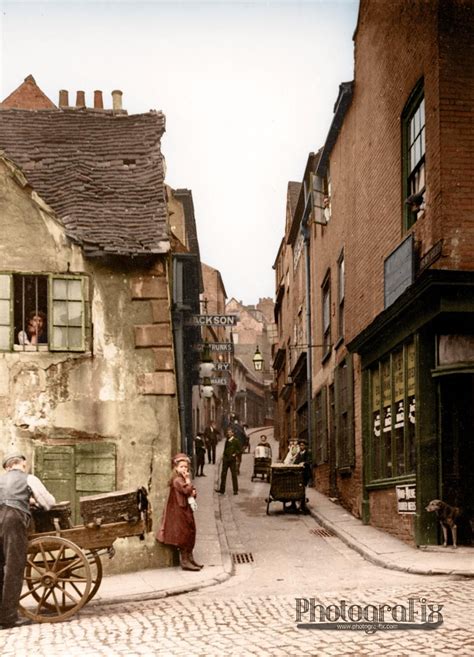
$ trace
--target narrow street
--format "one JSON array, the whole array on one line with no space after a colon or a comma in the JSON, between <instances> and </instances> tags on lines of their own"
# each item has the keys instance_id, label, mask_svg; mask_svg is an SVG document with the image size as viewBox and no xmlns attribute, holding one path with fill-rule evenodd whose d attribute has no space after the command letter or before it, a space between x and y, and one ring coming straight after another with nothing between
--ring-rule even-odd
<instances>
[{"instance_id":1,"label":"narrow street","mask_svg":"<svg viewBox=\"0 0 474 657\"><path fill-rule=\"evenodd\" d=\"M243 457L239 496L232 496L229 480L225 497L214 495L214 501L220 505L220 513L230 554L234 561L234 575L222 584L189 593L157 600L111 604L89 604L71 621L58 624L34 625L0 633L0 644L2 657L77 657L148 656L158 655L169 657L191 656L302 655L392 655L398 657L416 655L472 655L474 648L472 633L472 580L450 576L423 576L383 569L368 562L334 536L328 536L311 516L282 514L280 502L270 505L271 515L267 516L265 500L270 486L264 482L250 480L253 468L253 455L246 453ZM297 628L296 598L314 598L319 605L340 605L344 599L348 605L408 605L411 598L418 609L421 602L442 606L443 625L431 631L411 630L378 631L372 635L361 631L310 630ZM213 488L216 466L206 465L206 478L196 479L198 487ZM196 556L205 561L204 539L199 547L199 535ZM213 508L201 510L212 514Z\"/></svg>"}]
</instances>

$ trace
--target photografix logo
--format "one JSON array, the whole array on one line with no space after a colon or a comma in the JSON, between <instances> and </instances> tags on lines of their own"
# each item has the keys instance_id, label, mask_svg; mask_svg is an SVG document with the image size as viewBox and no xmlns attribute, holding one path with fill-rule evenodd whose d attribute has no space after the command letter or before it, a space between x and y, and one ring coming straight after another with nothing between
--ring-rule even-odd
<instances>
[{"instance_id":1,"label":"photografix logo","mask_svg":"<svg viewBox=\"0 0 474 657\"><path fill-rule=\"evenodd\" d=\"M295 598L296 608L297 629L337 630L354 630L363 631L369 634L381 630L409 630L413 629L432 630L440 627L443 622L443 617L441 613L443 605L429 602L424 598L409 598L407 604L369 604L365 605L353 604L345 600L340 600L338 604L325 605L320 603L314 598Z\"/></svg>"}]
</instances>

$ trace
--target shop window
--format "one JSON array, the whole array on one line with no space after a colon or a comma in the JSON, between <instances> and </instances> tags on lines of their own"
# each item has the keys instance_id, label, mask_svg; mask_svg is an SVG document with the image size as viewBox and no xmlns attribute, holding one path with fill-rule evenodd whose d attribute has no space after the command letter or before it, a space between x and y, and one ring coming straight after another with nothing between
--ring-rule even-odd
<instances>
[{"instance_id":1,"label":"shop window","mask_svg":"<svg viewBox=\"0 0 474 657\"><path fill-rule=\"evenodd\" d=\"M327 462L328 458L328 451L327 442L328 438L326 398L326 387L323 387L316 396L314 404L315 406L314 418L315 432L315 463L318 465Z\"/></svg>"},{"instance_id":2,"label":"shop window","mask_svg":"<svg viewBox=\"0 0 474 657\"><path fill-rule=\"evenodd\" d=\"M93 495L110 492L116 490L116 444L103 442L56 446L38 446L35 450L35 472L58 501L69 500L71 504L73 522L79 524L81 521L79 507L79 501L81 496Z\"/></svg>"},{"instance_id":3,"label":"shop window","mask_svg":"<svg viewBox=\"0 0 474 657\"><path fill-rule=\"evenodd\" d=\"M86 328L89 323L86 317L88 293L87 279L83 277L23 274L0 274L0 350L5 351L84 351L86 347Z\"/></svg>"},{"instance_id":4,"label":"shop window","mask_svg":"<svg viewBox=\"0 0 474 657\"><path fill-rule=\"evenodd\" d=\"M335 372L335 395L336 417L336 461L338 469L344 469L353 466L355 457L354 440L353 413L353 378L352 357L348 356L340 363Z\"/></svg>"},{"instance_id":5,"label":"shop window","mask_svg":"<svg viewBox=\"0 0 474 657\"><path fill-rule=\"evenodd\" d=\"M376 480L401 476L413 473L415 469L415 352L413 343L409 343L394 351L386 358L376 364L370 371L371 429L372 448L370 451L372 459L371 468L371 479Z\"/></svg>"},{"instance_id":6,"label":"shop window","mask_svg":"<svg viewBox=\"0 0 474 657\"><path fill-rule=\"evenodd\" d=\"M405 226L407 230L413 225L424 208L426 186L425 175L425 104L423 84L419 83L412 94L406 106L402 116L403 136L403 178Z\"/></svg>"}]
</instances>

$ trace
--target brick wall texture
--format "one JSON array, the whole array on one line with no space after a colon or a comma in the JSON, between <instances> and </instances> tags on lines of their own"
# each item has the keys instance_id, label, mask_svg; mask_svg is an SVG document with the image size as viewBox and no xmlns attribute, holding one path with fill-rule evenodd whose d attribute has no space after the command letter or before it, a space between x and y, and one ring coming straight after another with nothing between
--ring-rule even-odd
<instances>
[{"instance_id":1,"label":"brick wall texture","mask_svg":"<svg viewBox=\"0 0 474 657\"><path fill-rule=\"evenodd\" d=\"M324 362L320 348L313 351L313 393L333 382L334 368L346 354L345 345L367 327L384 308L384 261L407 235L403 221L404 204L402 174L402 114L412 91L423 78L426 112L426 209L412 228L417 252L420 258L442 239L442 256L431 266L435 268L474 270L473 169L474 142L473 103L474 76L473 25L474 5L468 0L361 0L358 24L355 35L355 77L353 98L330 156L331 200L331 217L327 226L312 224L313 344L322 344L321 307L321 284L329 271L331 279L331 341L334 346L331 357ZM354 357L354 421L356 441L356 463L351 475L338 476L338 493L342 504L358 517L361 513L362 495L362 457L361 380L359 359ZM407 541L413 540L413 516L398 516L393 489L370 493L371 522ZM337 263L343 249L345 264L345 341L338 344L338 296ZM317 487L323 492L329 491L329 468L317 467Z\"/></svg>"}]
</instances>

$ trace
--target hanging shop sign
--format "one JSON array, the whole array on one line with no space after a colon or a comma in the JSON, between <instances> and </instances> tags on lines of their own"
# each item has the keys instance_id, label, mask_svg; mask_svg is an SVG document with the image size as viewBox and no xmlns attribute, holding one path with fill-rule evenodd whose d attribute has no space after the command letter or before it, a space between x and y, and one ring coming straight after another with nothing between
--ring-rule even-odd
<instances>
[{"instance_id":1,"label":"hanging shop sign","mask_svg":"<svg viewBox=\"0 0 474 657\"><path fill-rule=\"evenodd\" d=\"M227 386L230 380L226 377L208 377L207 380L211 386ZM201 386L203 383L204 379L201 380Z\"/></svg>"},{"instance_id":2,"label":"hanging shop sign","mask_svg":"<svg viewBox=\"0 0 474 657\"><path fill-rule=\"evenodd\" d=\"M233 347L234 347L233 343L222 343L211 342L207 343L198 343L193 347L199 351L203 351L207 347L211 353L233 353Z\"/></svg>"},{"instance_id":3,"label":"hanging shop sign","mask_svg":"<svg viewBox=\"0 0 474 657\"><path fill-rule=\"evenodd\" d=\"M223 327L234 326L237 324L238 319L237 315L201 315L195 314L190 316L189 321L190 324L196 326L212 326L214 327L219 326Z\"/></svg>"},{"instance_id":4,"label":"hanging shop sign","mask_svg":"<svg viewBox=\"0 0 474 657\"><path fill-rule=\"evenodd\" d=\"M396 486L397 504L397 509L399 514L414 514L416 511L416 484L409 484L407 485L400 485Z\"/></svg>"}]
</instances>

